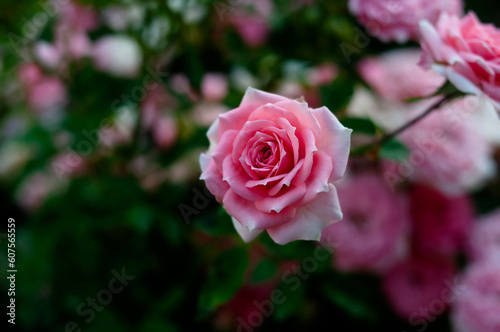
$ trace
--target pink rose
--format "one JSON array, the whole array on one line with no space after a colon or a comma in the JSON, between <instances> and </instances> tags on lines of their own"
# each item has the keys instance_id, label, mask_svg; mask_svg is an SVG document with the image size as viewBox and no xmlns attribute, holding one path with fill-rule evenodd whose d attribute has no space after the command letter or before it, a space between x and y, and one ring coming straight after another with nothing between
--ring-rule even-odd
<instances>
[{"instance_id":1,"label":"pink rose","mask_svg":"<svg viewBox=\"0 0 500 332\"><path fill-rule=\"evenodd\" d=\"M433 305L435 301L440 301L444 290L450 292L449 288L455 278L455 268L452 260L439 256L433 255L424 257L411 257L406 261L397 264L384 276L383 283L383 289L395 312L403 318L407 319L411 322L417 322L421 320L429 321L435 319L436 316L444 312L445 306L449 303L439 302L442 306L442 310L438 310Z\"/></svg>"},{"instance_id":2,"label":"pink rose","mask_svg":"<svg viewBox=\"0 0 500 332\"><path fill-rule=\"evenodd\" d=\"M475 223L473 231L470 236L469 243L469 255L473 260L478 261L494 259L500 260L500 210L497 210L487 215L482 217Z\"/></svg>"},{"instance_id":3,"label":"pink rose","mask_svg":"<svg viewBox=\"0 0 500 332\"><path fill-rule=\"evenodd\" d=\"M445 79L436 73L422 69L418 64L421 52L417 49L409 48L411 49L401 49L388 52L376 57L370 57L363 60L359 63L358 68L361 77L379 94L386 99L395 102L404 102L411 98L417 98L430 96L435 92L444 84Z\"/></svg>"},{"instance_id":4,"label":"pink rose","mask_svg":"<svg viewBox=\"0 0 500 332\"><path fill-rule=\"evenodd\" d=\"M466 241L466 237L472 227L474 211L473 207L467 196L449 197L434 189L419 185L415 185L410 192L410 211L413 227L413 241L418 249L431 253L454 254L459 250L463 249Z\"/></svg>"},{"instance_id":5,"label":"pink rose","mask_svg":"<svg viewBox=\"0 0 500 332\"><path fill-rule=\"evenodd\" d=\"M466 99L461 99L448 103L401 134L400 139L410 150L410 155L405 166L400 167L397 176L407 177L416 182L420 182L436 188L449 195L461 195L471 190L476 189L495 174L495 165L492 155L493 151L491 147L478 132L477 128L473 127L471 123L466 120L467 115L477 110L477 104L469 105Z\"/></svg>"},{"instance_id":6,"label":"pink rose","mask_svg":"<svg viewBox=\"0 0 500 332\"><path fill-rule=\"evenodd\" d=\"M357 17L358 21L366 27L368 32L384 42L395 41L399 43L403 43L409 40L419 40L419 29L418 25L420 20L425 19L435 23L442 11L452 14L461 15L463 11L463 5L462 0L397 0L349 0L349 10Z\"/></svg>"},{"instance_id":7,"label":"pink rose","mask_svg":"<svg viewBox=\"0 0 500 332\"><path fill-rule=\"evenodd\" d=\"M44 77L28 88L28 103L30 107L36 111L41 113L64 107L68 101L67 90L65 85L56 77Z\"/></svg>"},{"instance_id":8,"label":"pink rose","mask_svg":"<svg viewBox=\"0 0 500 332\"><path fill-rule=\"evenodd\" d=\"M444 76L460 90L466 93L483 93L487 96L496 104L496 108L500 109L500 30L490 24L482 24L472 12L461 18L443 13L434 27L428 20L420 23L422 36L421 45L423 50L421 64L426 67L431 67L440 74Z\"/></svg>"},{"instance_id":9,"label":"pink rose","mask_svg":"<svg viewBox=\"0 0 500 332\"><path fill-rule=\"evenodd\" d=\"M462 280L455 291L456 297L456 303L454 301L451 316L455 332L496 332L500 331L500 264L494 264L490 263L486 264L480 263L476 263L468 267Z\"/></svg>"},{"instance_id":10,"label":"pink rose","mask_svg":"<svg viewBox=\"0 0 500 332\"><path fill-rule=\"evenodd\" d=\"M228 82L227 77L223 74L212 73L208 73L204 75L201 84L201 91L203 96L206 100L214 102L218 102L224 99L228 92Z\"/></svg>"},{"instance_id":11,"label":"pink rose","mask_svg":"<svg viewBox=\"0 0 500 332\"><path fill-rule=\"evenodd\" d=\"M200 157L202 172L201 179L205 180L207 187L232 217L235 228L245 241L250 241L265 229L273 240L280 244L299 239L310 240L319 240L322 230L330 224L342 218L336 190L333 182L341 178L345 171L349 153L351 130L344 127L326 107L312 109L304 102L300 102L277 95L248 88L239 107L219 116L209 129L208 136L210 143L209 151Z\"/></svg>"},{"instance_id":12,"label":"pink rose","mask_svg":"<svg viewBox=\"0 0 500 332\"><path fill-rule=\"evenodd\" d=\"M157 145L161 149L168 149L174 144L177 139L179 133L179 129L176 120L171 116L162 116L158 118L153 126L153 135Z\"/></svg>"},{"instance_id":13,"label":"pink rose","mask_svg":"<svg viewBox=\"0 0 500 332\"><path fill-rule=\"evenodd\" d=\"M381 177L374 175L356 175L351 178L342 180L337 186L344 217L342 222L331 225L323 231L322 238L336 244L334 251L334 263L338 269L346 271L372 271L379 272L388 268L406 253L406 237L409 226L409 220L404 199L397 194L392 192Z\"/></svg>"}]
</instances>

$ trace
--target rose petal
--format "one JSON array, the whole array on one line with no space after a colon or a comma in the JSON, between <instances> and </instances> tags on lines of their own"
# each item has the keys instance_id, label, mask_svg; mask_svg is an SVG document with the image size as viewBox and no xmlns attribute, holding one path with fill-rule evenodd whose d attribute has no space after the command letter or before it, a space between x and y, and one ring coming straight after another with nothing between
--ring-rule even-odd
<instances>
[{"instance_id":1,"label":"rose petal","mask_svg":"<svg viewBox=\"0 0 500 332\"><path fill-rule=\"evenodd\" d=\"M329 225L334 222L342 219L342 215L336 189L331 183L328 192L319 194L315 200L305 207L298 210L294 219L280 226L268 229L269 236L278 244L285 244L292 241L299 240L313 240L318 241L321 237L321 232Z\"/></svg>"},{"instance_id":2,"label":"rose petal","mask_svg":"<svg viewBox=\"0 0 500 332\"><path fill-rule=\"evenodd\" d=\"M295 208L286 208L279 213L274 212L270 213L265 213L258 210L253 202L246 200L237 194L230 188L226 193L223 199L223 204L228 213L250 230L259 229L265 229L278 226L290 220L295 216L296 210Z\"/></svg>"},{"instance_id":3,"label":"rose petal","mask_svg":"<svg viewBox=\"0 0 500 332\"><path fill-rule=\"evenodd\" d=\"M337 118L331 113L329 109L325 107L321 107L313 110L313 113L321 125L321 132L320 139L317 144L318 150L325 152L333 159L333 171L330 179L330 183L341 178L345 172L350 150L350 140L352 129L349 129L343 126Z\"/></svg>"},{"instance_id":4,"label":"rose petal","mask_svg":"<svg viewBox=\"0 0 500 332\"><path fill-rule=\"evenodd\" d=\"M243 240L243 241L247 243L251 241L256 238L259 234L263 232L262 230L256 229L250 230L246 227L244 226L234 218L232 216L232 221L235 228L238 233Z\"/></svg>"},{"instance_id":5,"label":"rose petal","mask_svg":"<svg viewBox=\"0 0 500 332\"><path fill-rule=\"evenodd\" d=\"M292 186L287 192L279 196L275 197L269 197L269 196L255 202L256 208L263 212L270 213L274 211L279 213L285 208L292 205L303 198L307 190L306 185L303 183L296 186Z\"/></svg>"}]
</instances>

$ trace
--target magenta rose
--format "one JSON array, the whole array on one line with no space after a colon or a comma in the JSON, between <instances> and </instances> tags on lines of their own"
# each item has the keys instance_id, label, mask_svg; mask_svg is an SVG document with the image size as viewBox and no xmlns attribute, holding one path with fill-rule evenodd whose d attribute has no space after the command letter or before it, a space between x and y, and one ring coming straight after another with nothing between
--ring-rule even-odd
<instances>
[{"instance_id":1,"label":"magenta rose","mask_svg":"<svg viewBox=\"0 0 500 332\"><path fill-rule=\"evenodd\" d=\"M210 141L209 151L200 157L202 172L201 176L210 191L223 206L232 217L235 228L244 241L250 241L265 229L273 240L280 244L284 244L294 240L319 240L323 229L333 222L340 220L342 216L334 182L342 177L345 171L349 153L351 129L346 129L326 107L314 109L309 108L307 103L289 99L281 96L248 88L239 107L219 116L210 128L207 135Z\"/></svg>"},{"instance_id":2,"label":"magenta rose","mask_svg":"<svg viewBox=\"0 0 500 332\"><path fill-rule=\"evenodd\" d=\"M489 97L499 110L500 104L500 30L490 24L482 24L473 12L461 18L443 13L434 27L429 21L421 21L420 26L422 36L421 43L423 51L421 63L426 67L431 67L436 71L444 76L462 92L478 94L483 93Z\"/></svg>"}]
</instances>

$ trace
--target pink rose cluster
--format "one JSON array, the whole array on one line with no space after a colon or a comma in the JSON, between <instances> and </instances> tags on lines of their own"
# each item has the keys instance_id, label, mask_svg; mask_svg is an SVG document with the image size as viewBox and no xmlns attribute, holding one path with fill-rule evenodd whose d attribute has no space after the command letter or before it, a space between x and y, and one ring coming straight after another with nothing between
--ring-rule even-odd
<instances>
[{"instance_id":1,"label":"pink rose cluster","mask_svg":"<svg viewBox=\"0 0 500 332\"><path fill-rule=\"evenodd\" d=\"M419 40L419 21L425 18L431 22L436 22L442 12L457 15L461 15L463 11L463 4L461 0L443 0L439 1L431 0L349 0L349 9L357 18L359 22L365 26L368 32L384 42L395 41L399 43L403 43L409 40Z\"/></svg>"},{"instance_id":2,"label":"pink rose cluster","mask_svg":"<svg viewBox=\"0 0 500 332\"><path fill-rule=\"evenodd\" d=\"M249 241L265 230L276 243L283 244L299 239L310 240L319 240L322 230L333 222L343 219L334 182L342 177L346 168L349 152L351 130L344 127L332 113L325 107L313 109L303 102L248 88L239 107L219 116L208 131L210 147L207 153L201 155L200 160L202 171L201 177L210 191L231 215L235 228L245 241Z\"/></svg>"},{"instance_id":3,"label":"pink rose cluster","mask_svg":"<svg viewBox=\"0 0 500 332\"><path fill-rule=\"evenodd\" d=\"M467 235L472 229L474 214L471 202L467 196L450 197L430 187L416 184L406 189L393 191L380 175L373 171L354 170L336 185L344 217L342 221L329 226L322 232L322 244L331 244L333 251L333 264L336 269L347 272L364 272L375 273L381 277L384 291L395 312L405 319L410 319L414 322L425 322L431 319L424 314L430 310L434 316L441 315L450 303L445 301L439 304L442 308L433 311L434 299L440 299L443 292L452 293L457 269L455 265L456 258L467 246Z\"/></svg>"}]
</instances>

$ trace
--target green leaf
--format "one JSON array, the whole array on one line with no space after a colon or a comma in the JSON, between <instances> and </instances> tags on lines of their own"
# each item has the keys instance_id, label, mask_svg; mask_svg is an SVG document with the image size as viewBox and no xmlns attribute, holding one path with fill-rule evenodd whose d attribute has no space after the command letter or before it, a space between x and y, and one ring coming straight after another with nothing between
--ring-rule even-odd
<instances>
[{"instance_id":1,"label":"green leaf","mask_svg":"<svg viewBox=\"0 0 500 332\"><path fill-rule=\"evenodd\" d=\"M245 250L241 248L237 248L223 252L216 257L210 269L208 279L201 291L199 299L199 307L202 312L202 315L215 309L220 305L225 303L233 297L243 283L244 279L244 274L249 262L248 256Z\"/></svg>"},{"instance_id":2,"label":"green leaf","mask_svg":"<svg viewBox=\"0 0 500 332\"><path fill-rule=\"evenodd\" d=\"M251 280L253 283L257 283L265 281L271 278L275 275L277 271L277 267L275 263L270 260L266 259L262 259L255 268L252 275Z\"/></svg>"},{"instance_id":3,"label":"green leaf","mask_svg":"<svg viewBox=\"0 0 500 332\"><path fill-rule=\"evenodd\" d=\"M383 143L379 152L379 156L384 159L388 159L392 160L401 161L407 159L410 153L408 148L403 144L401 142L394 139L389 140Z\"/></svg>"},{"instance_id":4,"label":"green leaf","mask_svg":"<svg viewBox=\"0 0 500 332\"><path fill-rule=\"evenodd\" d=\"M349 118L345 118L341 119L341 123L346 127L352 129L354 134L360 133L365 134L372 136L376 135L377 129L377 128L375 124L369 119L365 118L361 118L347 117Z\"/></svg>"}]
</instances>

